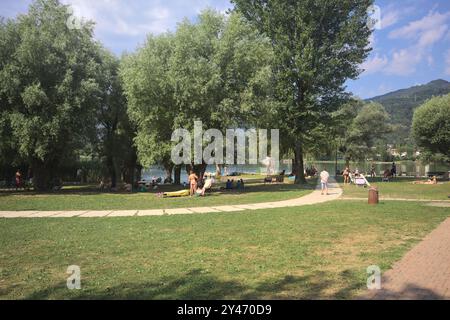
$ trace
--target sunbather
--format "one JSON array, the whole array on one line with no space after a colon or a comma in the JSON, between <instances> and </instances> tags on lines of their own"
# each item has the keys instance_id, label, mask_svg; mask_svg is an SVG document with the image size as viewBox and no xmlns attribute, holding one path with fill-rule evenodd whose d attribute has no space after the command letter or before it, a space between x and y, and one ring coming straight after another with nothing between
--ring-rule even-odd
<instances>
[{"instance_id":1,"label":"sunbather","mask_svg":"<svg viewBox=\"0 0 450 320\"><path fill-rule=\"evenodd\" d=\"M196 193L196 195L200 196L204 196L206 191L212 187L213 181L212 179L207 179L204 184L202 188L197 188Z\"/></svg>"},{"instance_id":2,"label":"sunbather","mask_svg":"<svg viewBox=\"0 0 450 320\"><path fill-rule=\"evenodd\" d=\"M437 184L437 181L436 176L431 177L433 178L426 180L428 181L414 181L413 184L420 184L433 185Z\"/></svg>"}]
</instances>

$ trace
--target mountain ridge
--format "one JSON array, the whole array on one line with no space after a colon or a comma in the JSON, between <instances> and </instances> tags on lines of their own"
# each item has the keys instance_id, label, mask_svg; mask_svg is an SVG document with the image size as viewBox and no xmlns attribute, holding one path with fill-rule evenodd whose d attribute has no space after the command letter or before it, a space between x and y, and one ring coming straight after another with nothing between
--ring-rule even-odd
<instances>
[{"instance_id":1,"label":"mountain ridge","mask_svg":"<svg viewBox=\"0 0 450 320\"><path fill-rule=\"evenodd\" d=\"M411 144L410 133L414 111L418 107L434 96L442 96L450 93L450 82L443 79L436 79L425 84L397 90L392 92L366 99L363 101L370 102L376 102L382 104L390 116L390 121L395 127L394 132L388 136L389 143L400 144Z\"/></svg>"}]
</instances>

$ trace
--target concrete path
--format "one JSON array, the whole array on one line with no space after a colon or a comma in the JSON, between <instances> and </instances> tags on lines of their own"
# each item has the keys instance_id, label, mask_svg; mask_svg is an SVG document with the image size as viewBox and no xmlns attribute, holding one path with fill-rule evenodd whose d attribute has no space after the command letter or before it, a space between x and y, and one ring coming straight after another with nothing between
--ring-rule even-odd
<instances>
[{"instance_id":1,"label":"concrete path","mask_svg":"<svg viewBox=\"0 0 450 320\"><path fill-rule=\"evenodd\" d=\"M309 194L299 198L281 201L249 204L206 207L179 208L169 209L139 210L117 210L95 211L5 211L0 211L0 218L30 218L49 217L53 218L70 217L118 217L141 216L155 216L168 215L191 214L209 213L220 212L233 212L249 210L267 209L299 206L316 204L330 201L338 199L342 194L342 190L336 182L330 178L329 195L321 195L319 184L316 190Z\"/></svg>"},{"instance_id":2,"label":"concrete path","mask_svg":"<svg viewBox=\"0 0 450 320\"><path fill-rule=\"evenodd\" d=\"M450 218L448 218L436 229L424 238L425 239L407 253L400 261L394 264L393 268L382 275L381 290L375 290L362 297L364 299L378 299L383 300L390 299L450 299Z\"/></svg>"}]
</instances>

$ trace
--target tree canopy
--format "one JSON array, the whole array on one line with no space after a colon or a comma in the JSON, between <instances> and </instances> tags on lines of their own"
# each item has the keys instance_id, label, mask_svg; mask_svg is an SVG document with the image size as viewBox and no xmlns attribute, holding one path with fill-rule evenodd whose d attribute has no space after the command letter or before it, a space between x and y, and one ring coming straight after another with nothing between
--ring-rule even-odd
<instances>
[{"instance_id":1,"label":"tree canopy","mask_svg":"<svg viewBox=\"0 0 450 320\"><path fill-rule=\"evenodd\" d=\"M426 152L437 153L443 155L448 162L450 158L450 94L445 95L445 96L432 98L418 108L416 110L413 117L412 134L416 142L416 144Z\"/></svg>"},{"instance_id":2,"label":"tree canopy","mask_svg":"<svg viewBox=\"0 0 450 320\"><path fill-rule=\"evenodd\" d=\"M95 76L99 73L100 63L98 45L92 38L92 23L82 23L79 29L68 29L66 22L69 16L65 6L54 0L37 0L31 5L27 14L19 16L16 20L9 20L0 24L1 49L0 92L2 134L7 134L8 147L16 150L19 157L29 162L33 168L36 188L41 189L48 188L60 165L66 157L70 157L75 148L85 141L86 130L94 125L93 118L99 94L99 86Z\"/></svg>"},{"instance_id":3,"label":"tree canopy","mask_svg":"<svg viewBox=\"0 0 450 320\"><path fill-rule=\"evenodd\" d=\"M171 139L172 131L179 128L193 129L195 119L202 122L205 128L214 128L223 131L231 127L247 127L268 118L272 107L269 93L272 75L271 64L273 56L269 40L260 34L237 13L232 13L227 17L212 10L205 10L200 14L197 22L193 23L187 20L179 24L175 33L168 33L157 36L149 36L145 45L134 55L129 56L123 63L122 74L129 103L129 115L138 128L138 134L135 140L141 162L146 165L158 162L170 167Z\"/></svg>"},{"instance_id":4,"label":"tree canopy","mask_svg":"<svg viewBox=\"0 0 450 320\"><path fill-rule=\"evenodd\" d=\"M361 71L359 67L369 53L369 37L372 31L369 26L367 9L374 2L370 0L345 0L341 1L313 0L290 1L286 0L233 0L237 9L263 33L270 38L275 55L274 69L275 77L276 98L282 102L278 112L284 126L285 141L294 146L296 179L297 183L304 183L303 156L309 133L319 124L329 120L329 116L347 97L344 84L346 80L356 78Z\"/></svg>"}]
</instances>

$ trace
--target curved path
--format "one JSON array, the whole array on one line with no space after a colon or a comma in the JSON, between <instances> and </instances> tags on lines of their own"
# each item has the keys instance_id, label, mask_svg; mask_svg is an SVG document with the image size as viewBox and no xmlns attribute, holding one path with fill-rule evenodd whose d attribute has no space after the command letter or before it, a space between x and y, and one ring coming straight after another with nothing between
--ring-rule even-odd
<instances>
[{"instance_id":1,"label":"curved path","mask_svg":"<svg viewBox=\"0 0 450 320\"><path fill-rule=\"evenodd\" d=\"M317 186L316 190L309 194L299 198L281 201L248 204L207 207L178 208L170 209L138 210L117 210L95 211L0 211L0 218L17 218L62 217L116 217L139 216L152 216L201 213L226 212L234 212L247 210L270 209L274 208L293 207L316 204L335 200L342 195L342 190L335 180L330 178L329 195L321 195L320 185Z\"/></svg>"}]
</instances>

